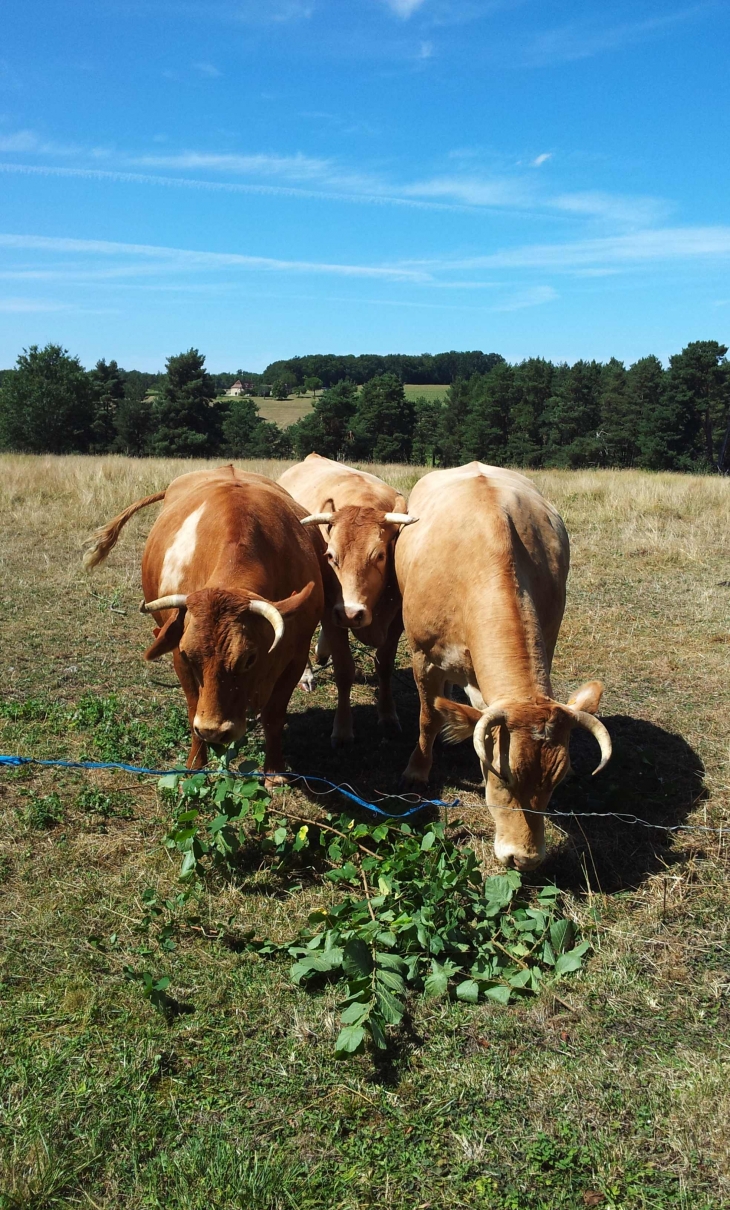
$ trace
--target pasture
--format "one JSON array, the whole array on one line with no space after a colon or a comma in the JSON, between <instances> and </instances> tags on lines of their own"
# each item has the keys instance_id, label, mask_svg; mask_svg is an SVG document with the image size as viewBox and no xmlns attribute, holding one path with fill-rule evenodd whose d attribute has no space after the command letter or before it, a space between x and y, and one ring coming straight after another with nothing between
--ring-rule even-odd
<instances>
[{"instance_id":1,"label":"pasture","mask_svg":"<svg viewBox=\"0 0 730 1210\"><path fill-rule=\"evenodd\" d=\"M287 962L267 961L229 940L249 929L282 942L334 891L315 879L278 879L261 863L242 868L236 880L211 879L196 902L197 924L178 929L175 950L151 952L147 902L178 894L178 862L162 845L170 813L154 782L125 774L25 768L0 772L0 1208L65 1206L225 1210L479 1208L486 1210L711 1210L730 1205L730 979L728 849L722 827L729 827L730 483L721 479L623 472L549 472L531 475L565 518L573 547L568 603L553 671L557 698L592 676L606 682L601 714L614 739L614 760L593 780L591 740L574 736L574 776L552 798L557 811L609 812L606 818L559 818L548 829L549 859L528 881L559 883L567 911L594 947L582 972L518 1006L417 1000L407 1026L383 1057L333 1061L337 992L330 986L315 994L291 985ZM0 752L174 764L186 750L187 722L171 663L143 664L151 626L139 612L139 556L156 509L133 518L108 562L89 578L81 569L81 542L96 525L196 464L177 461L7 455L0 458L1 669ZM394 789L416 736L417 700L403 649L395 690L404 735L381 745L376 728L371 653L355 648L361 677L353 689L356 746L334 753L329 744L334 693L329 669L319 672L314 693L294 692L284 746L292 768L355 784L364 794ZM445 798L460 795L458 834L490 872L496 870L475 752L469 744L436 750L433 789ZM143 966L170 977L182 1011L171 1019L157 1013L123 968ZM374 469L405 493L425 469L391 466ZM617 811L654 823L718 829L670 833L616 820ZM286 794L312 814L318 805L291 788ZM277 475L285 464L256 464L247 468Z\"/></svg>"},{"instance_id":2,"label":"pasture","mask_svg":"<svg viewBox=\"0 0 730 1210\"><path fill-rule=\"evenodd\" d=\"M404 384L404 389L405 395L408 400L414 401L419 398L424 398L431 402L438 399L445 400L449 390L449 385L443 385L427 384L423 385L415 384Z\"/></svg>"}]
</instances>

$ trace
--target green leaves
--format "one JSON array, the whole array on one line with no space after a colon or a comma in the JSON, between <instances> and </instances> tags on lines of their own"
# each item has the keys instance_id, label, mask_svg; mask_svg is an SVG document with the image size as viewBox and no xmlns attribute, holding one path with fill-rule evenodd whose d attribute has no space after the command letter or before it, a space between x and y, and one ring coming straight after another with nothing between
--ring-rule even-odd
<instances>
[{"instance_id":1,"label":"green leaves","mask_svg":"<svg viewBox=\"0 0 730 1210\"><path fill-rule=\"evenodd\" d=\"M361 1053L368 1043L378 1050L388 1047L388 1032L401 1026L409 996L420 994L432 1000L450 997L469 1006L485 1000L504 1005L539 992L546 981L579 970L590 947L588 940L576 946L574 924L559 914L560 889L550 885L526 894L519 872L511 869L484 879L473 850L455 846L441 822L429 822L420 832L406 822L369 824L327 814L317 823L288 815L278 798L276 818L271 818L271 800L254 777L233 778L223 757L221 770L165 779L165 789L173 802L176 817L165 843L182 854L181 879L203 878L209 869L234 874L237 850L257 843L262 858L282 874L295 862L331 882L333 901L311 913L307 925L287 947L247 937L246 945L262 957L290 953L292 983L309 988L325 980L344 984L335 1054L340 1059ZM164 951L175 947L171 928L162 927L158 940Z\"/></svg>"}]
</instances>

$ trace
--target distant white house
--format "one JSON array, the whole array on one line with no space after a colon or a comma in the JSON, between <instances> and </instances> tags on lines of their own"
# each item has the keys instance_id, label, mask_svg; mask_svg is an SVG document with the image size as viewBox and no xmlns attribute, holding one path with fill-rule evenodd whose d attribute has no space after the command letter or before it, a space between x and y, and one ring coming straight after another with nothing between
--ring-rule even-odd
<instances>
[{"instance_id":1,"label":"distant white house","mask_svg":"<svg viewBox=\"0 0 730 1210\"><path fill-rule=\"evenodd\" d=\"M240 396L246 393L244 385L239 379L230 387L225 391L226 396Z\"/></svg>"}]
</instances>

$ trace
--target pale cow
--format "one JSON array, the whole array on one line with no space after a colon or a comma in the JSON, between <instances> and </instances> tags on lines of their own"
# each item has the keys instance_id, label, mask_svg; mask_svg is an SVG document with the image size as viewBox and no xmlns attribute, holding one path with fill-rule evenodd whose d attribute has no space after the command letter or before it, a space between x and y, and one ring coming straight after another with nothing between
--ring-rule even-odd
<instances>
[{"instance_id":1,"label":"pale cow","mask_svg":"<svg viewBox=\"0 0 730 1210\"><path fill-rule=\"evenodd\" d=\"M305 511L273 480L229 467L197 471L176 478L166 490L136 502L96 533L84 561L89 568L105 560L127 521L140 509L162 500L164 505L150 532L142 558L143 612L151 613L157 622L154 641L144 657L150 661L170 652L186 698L191 729L190 768L206 763L208 745L224 748L245 735L248 715L261 715L265 739L265 767L271 785L284 767L281 741L288 703L307 663L310 641L325 606L318 545L300 524Z\"/></svg>"},{"instance_id":2,"label":"pale cow","mask_svg":"<svg viewBox=\"0 0 730 1210\"><path fill-rule=\"evenodd\" d=\"M611 756L611 740L605 727L595 716L604 687L597 681L587 682L562 706L552 696L550 669L564 609L570 545L562 519L529 479L518 473L473 462L465 467L431 472L418 482L410 495L409 510L419 517L419 524L401 534L396 549L396 569L403 600L403 617L420 698L420 736L403 777L409 783L424 784L430 775L434 738L443 727L446 740L454 743L472 736L485 780L487 804L496 824L495 853L499 860L525 871L538 866L545 854L544 813L553 791L569 770L568 744L571 730L578 725L591 732L601 747L600 771ZM464 687L472 707L442 698L448 682Z\"/></svg>"},{"instance_id":3,"label":"pale cow","mask_svg":"<svg viewBox=\"0 0 730 1210\"><path fill-rule=\"evenodd\" d=\"M380 724L384 729L401 730L390 684L402 624L399 593L393 565L393 551L399 531L416 519L407 513L405 498L374 474L354 469L313 453L280 476L279 483L309 512L302 524L320 528L326 544L326 556L332 575L325 575L325 607L320 638L317 647L317 662L324 663L332 656L338 699L332 734L333 747L353 741L350 695L356 669L349 645L349 629L363 644L375 648L375 665L378 684L377 710Z\"/></svg>"}]
</instances>

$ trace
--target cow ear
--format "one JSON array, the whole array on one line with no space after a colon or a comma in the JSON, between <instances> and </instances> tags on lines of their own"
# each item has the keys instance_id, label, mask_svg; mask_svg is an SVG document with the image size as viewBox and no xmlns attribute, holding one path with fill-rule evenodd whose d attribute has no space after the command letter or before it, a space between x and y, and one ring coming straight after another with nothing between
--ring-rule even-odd
<instances>
[{"instance_id":1,"label":"cow ear","mask_svg":"<svg viewBox=\"0 0 730 1210\"><path fill-rule=\"evenodd\" d=\"M185 610L178 608L161 628L154 627L155 640L144 654L144 660L153 661L172 651L178 646L183 633Z\"/></svg>"},{"instance_id":2,"label":"cow ear","mask_svg":"<svg viewBox=\"0 0 730 1210\"><path fill-rule=\"evenodd\" d=\"M311 594L315 585L315 581L310 581L303 589L298 592L293 592L290 597L278 602L273 603L282 616L295 612L300 606L304 604Z\"/></svg>"},{"instance_id":3,"label":"cow ear","mask_svg":"<svg viewBox=\"0 0 730 1210\"><path fill-rule=\"evenodd\" d=\"M325 501L321 510L319 511L326 512L335 512L336 510L333 498L330 497Z\"/></svg>"},{"instance_id":4,"label":"cow ear","mask_svg":"<svg viewBox=\"0 0 730 1210\"><path fill-rule=\"evenodd\" d=\"M387 510L398 513L407 513L407 502L405 497L399 494L397 496L392 510Z\"/></svg>"},{"instance_id":5,"label":"cow ear","mask_svg":"<svg viewBox=\"0 0 730 1210\"><path fill-rule=\"evenodd\" d=\"M604 686L600 681L589 681L572 693L566 704L573 709L583 711L590 714L596 714L599 708Z\"/></svg>"}]
</instances>

